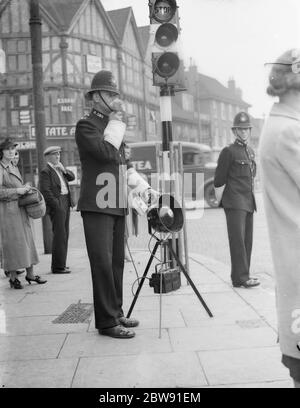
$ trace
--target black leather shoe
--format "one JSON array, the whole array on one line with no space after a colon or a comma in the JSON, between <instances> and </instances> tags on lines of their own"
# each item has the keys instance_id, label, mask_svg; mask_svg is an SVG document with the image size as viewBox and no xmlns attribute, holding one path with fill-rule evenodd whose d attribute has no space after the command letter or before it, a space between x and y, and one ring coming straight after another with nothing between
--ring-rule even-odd
<instances>
[{"instance_id":1,"label":"black leather shoe","mask_svg":"<svg viewBox=\"0 0 300 408\"><path fill-rule=\"evenodd\" d=\"M66 268L62 268L64 269L52 269L52 273L55 274L67 274L71 273L71 270Z\"/></svg>"},{"instance_id":2,"label":"black leather shoe","mask_svg":"<svg viewBox=\"0 0 300 408\"><path fill-rule=\"evenodd\" d=\"M123 316L119 318L119 323L123 326L127 328L137 327L139 325L139 321L137 319L127 318Z\"/></svg>"},{"instance_id":3,"label":"black leather shoe","mask_svg":"<svg viewBox=\"0 0 300 408\"><path fill-rule=\"evenodd\" d=\"M20 281L16 278L15 279L13 282L11 279L9 279L10 287L16 289L23 289L23 287Z\"/></svg>"},{"instance_id":4,"label":"black leather shoe","mask_svg":"<svg viewBox=\"0 0 300 408\"><path fill-rule=\"evenodd\" d=\"M127 329L120 325L118 325L110 328L100 329L98 330L99 334L104 335L115 338L123 339L127 339L132 338L135 336L135 332L132 331Z\"/></svg>"},{"instance_id":5,"label":"black leather shoe","mask_svg":"<svg viewBox=\"0 0 300 408\"><path fill-rule=\"evenodd\" d=\"M240 284L233 284L234 287L239 287L248 288L255 287L260 285L260 281L258 279L254 279L252 278L248 280L247 281Z\"/></svg>"},{"instance_id":6,"label":"black leather shoe","mask_svg":"<svg viewBox=\"0 0 300 408\"><path fill-rule=\"evenodd\" d=\"M30 278L26 276L25 279L30 285L32 283L30 282L35 282L39 284L43 284L47 282L47 280L42 279L40 276L36 275L35 274L34 279Z\"/></svg>"}]
</instances>

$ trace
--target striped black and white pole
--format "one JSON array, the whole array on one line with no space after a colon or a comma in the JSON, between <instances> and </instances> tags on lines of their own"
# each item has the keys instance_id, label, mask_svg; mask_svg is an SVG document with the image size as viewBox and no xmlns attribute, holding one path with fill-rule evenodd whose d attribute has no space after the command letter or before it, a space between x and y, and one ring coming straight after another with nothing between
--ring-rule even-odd
<instances>
[{"instance_id":1,"label":"striped black and white pole","mask_svg":"<svg viewBox=\"0 0 300 408\"><path fill-rule=\"evenodd\" d=\"M162 154L163 170L164 178L163 182L165 182L163 188L165 189L167 188L166 183L167 179L170 184L171 175L170 160L170 144L173 140L172 131L172 102L171 97L174 96L174 91L172 87L166 86L160 88L160 111L162 127ZM166 193L172 193L172 191L163 191Z\"/></svg>"}]
</instances>

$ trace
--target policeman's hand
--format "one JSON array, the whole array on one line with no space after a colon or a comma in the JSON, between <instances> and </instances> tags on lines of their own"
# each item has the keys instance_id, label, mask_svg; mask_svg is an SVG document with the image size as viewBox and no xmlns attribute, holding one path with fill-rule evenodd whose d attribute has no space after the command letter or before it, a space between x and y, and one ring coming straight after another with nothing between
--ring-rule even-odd
<instances>
[{"instance_id":1,"label":"policeman's hand","mask_svg":"<svg viewBox=\"0 0 300 408\"><path fill-rule=\"evenodd\" d=\"M160 193L155 190L151 188L148 188L143 194L143 198L146 204L153 206L157 204L160 196Z\"/></svg>"},{"instance_id":2,"label":"policeman's hand","mask_svg":"<svg viewBox=\"0 0 300 408\"><path fill-rule=\"evenodd\" d=\"M123 121L123 119L124 115L122 111L117 111L112 112L109 116L109 120L114 120Z\"/></svg>"}]
</instances>

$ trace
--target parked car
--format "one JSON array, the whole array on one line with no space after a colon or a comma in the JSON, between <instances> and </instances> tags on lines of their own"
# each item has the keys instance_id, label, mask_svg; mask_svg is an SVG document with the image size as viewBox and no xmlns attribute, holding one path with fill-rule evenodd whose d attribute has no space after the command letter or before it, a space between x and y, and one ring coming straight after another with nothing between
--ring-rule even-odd
<instances>
[{"instance_id":1,"label":"parked car","mask_svg":"<svg viewBox=\"0 0 300 408\"><path fill-rule=\"evenodd\" d=\"M189 173L193 175L192 177L184 179L191 185L185 185L185 201L187 205L187 208L191 208L197 197L202 196L201 191L204 191L204 198L210 207L215 208L218 206L215 195L213 183L215 170L217 164L212 161L212 152L210 147L204 144L188 142L180 142L182 147L183 165L183 169L184 173ZM157 172L157 154L161 149L161 142L157 141L149 141L147 142L137 142L129 143L131 150L131 160L133 165L138 172L144 174L150 181L151 174ZM196 178L194 175L201 173L204 175L203 184L196 183ZM176 147L179 142L173 142Z\"/></svg>"}]
</instances>

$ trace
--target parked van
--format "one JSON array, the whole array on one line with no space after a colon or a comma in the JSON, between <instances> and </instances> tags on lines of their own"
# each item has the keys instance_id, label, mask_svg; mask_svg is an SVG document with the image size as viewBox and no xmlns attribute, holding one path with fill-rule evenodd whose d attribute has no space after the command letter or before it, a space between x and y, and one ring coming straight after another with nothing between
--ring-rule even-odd
<instances>
[{"instance_id":1,"label":"parked van","mask_svg":"<svg viewBox=\"0 0 300 408\"><path fill-rule=\"evenodd\" d=\"M209 206L214 208L218 206L215 195L213 184L215 170L217 164L212 161L212 152L210 147L204 144L188 142L180 142L182 147L183 163L183 169L184 173L197 174L202 173L204 176L203 185L197 185L195 175L194 177L186 179L193 183L189 186L185 186L185 201L188 208L193 208L193 203L195 203L196 197L199 197L199 192L204 191L204 198ZM131 161L133 165L138 172L144 174L150 181L150 175L157 172L157 151L161 151L161 142L157 141L150 141L148 142L141 142L127 143L131 148ZM176 147L179 142L173 142Z\"/></svg>"}]
</instances>

